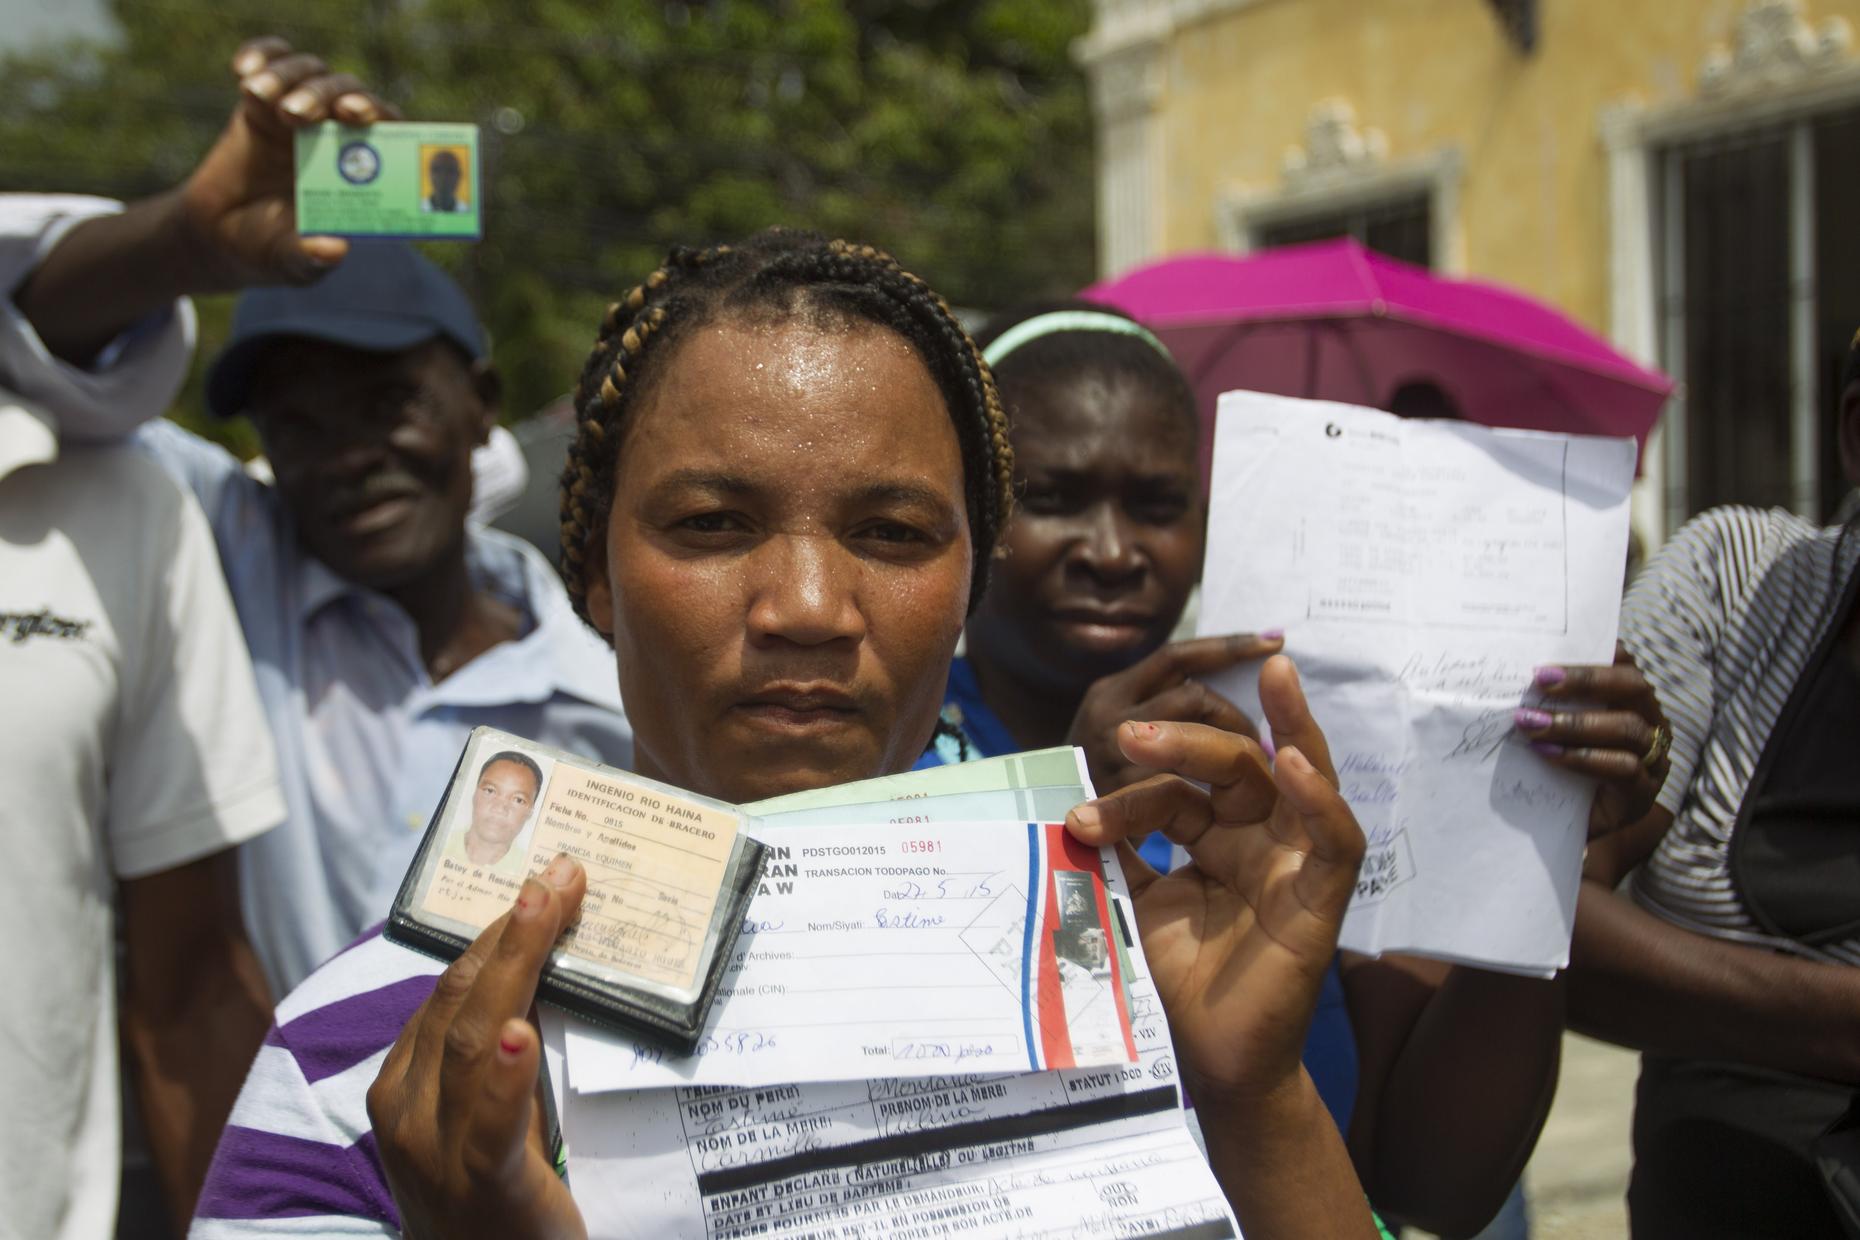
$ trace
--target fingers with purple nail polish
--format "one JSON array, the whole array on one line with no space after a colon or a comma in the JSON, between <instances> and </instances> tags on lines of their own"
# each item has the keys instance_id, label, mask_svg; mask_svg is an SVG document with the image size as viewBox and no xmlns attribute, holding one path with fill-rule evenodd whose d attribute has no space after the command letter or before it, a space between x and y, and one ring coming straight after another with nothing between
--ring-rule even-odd
<instances>
[{"instance_id":1,"label":"fingers with purple nail polish","mask_svg":"<svg viewBox=\"0 0 1860 1240\"><path fill-rule=\"evenodd\" d=\"M1514 712L1514 722L1519 729L1528 732L1540 732L1550 727L1554 720L1550 712L1530 707L1521 707Z\"/></svg>"}]
</instances>

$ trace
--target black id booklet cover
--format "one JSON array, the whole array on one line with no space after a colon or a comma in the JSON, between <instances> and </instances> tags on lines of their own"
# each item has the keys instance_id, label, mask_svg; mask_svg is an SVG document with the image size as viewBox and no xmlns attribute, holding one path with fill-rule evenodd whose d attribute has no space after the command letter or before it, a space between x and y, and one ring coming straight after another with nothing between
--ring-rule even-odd
<instances>
[{"instance_id":1,"label":"black id booklet cover","mask_svg":"<svg viewBox=\"0 0 1860 1240\"><path fill-rule=\"evenodd\" d=\"M512 907L523 881L563 852L579 859L589 879L579 919L563 936L544 971L538 993L542 1000L623 1031L648 1033L688 1053L695 1048L760 875L764 849L744 828L750 819L734 806L677 789L488 727L474 729L399 891L385 929L388 939L449 961L460 955L486 926Z\"/></svg>"}]
</instances>

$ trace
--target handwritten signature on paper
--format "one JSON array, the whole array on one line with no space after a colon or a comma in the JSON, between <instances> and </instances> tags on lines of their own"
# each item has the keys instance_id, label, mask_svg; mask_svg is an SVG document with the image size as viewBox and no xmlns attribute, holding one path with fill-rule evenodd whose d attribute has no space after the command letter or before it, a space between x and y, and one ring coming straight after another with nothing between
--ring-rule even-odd
<instances>
[{"instance_id":1,"label":"handwritten signature on paper","mask_svg":"<svg viewBox=\"0 0 1860 1240\"><path fill-rule=\"evenodd\" d=\"M1445 651L1417 651L1409 654L1399 664L1395 679L1413 689L1474 698L1504 697L1521 691L1528 684L1529 668L1519 668L1515 661L1490 654L1460 655Z\"/></svg>"},{"instance_id":2,"label":"handwritten signature on paper","mask_svg":"<svg viewBox=\"0 0 1860 1240\"><path fill-rule=\"evenodd\" d=\"M1500 804L1518 806L1529 809L1560 810L1571 807L1576 799L1576 794L1548 783L1528 781L1521 778L1514 778L1497 785L1493 791L1493 799Z\"/></svg>"},{"instance_id":3,"label":"handwritten signature on paper","mask_svg":"<svg viewBox=\"0 0 1860 1240\"><path fill-rule=\"evenodd\" d=\"M875 929L933 929L943 927L948 919L943 914L921 914L914 910L903 910L880 908L874 912L873 918Z\"/></svg>"},{"instance_id":4,"label":"handwritten signature on paper","mask_svg":"<svg viewBox=\"0 0 1860 1240\"><path fill-rule=\"evenodd\" d=\"M1445 755L1446 759L1467 758L1482 762L1493 758L1505 744L1515 742L1517 737L1514 708L1503 707L1484 711L1466 725L1461 737Z\"/></svg>"},{"instance_id":5,"label":"handwritten signature on paper","mask_svg":"<svg viewBox=\"0 0 1860 1240\"><path fill-rule=\"evenodd\" d=\"M1399 785L1394 779L1379 777L1372 780L1344 780L1340 789L1344 798L1353 808L1378 805L1394 805L1399 799Z\"/></svg>"}]
</instances>

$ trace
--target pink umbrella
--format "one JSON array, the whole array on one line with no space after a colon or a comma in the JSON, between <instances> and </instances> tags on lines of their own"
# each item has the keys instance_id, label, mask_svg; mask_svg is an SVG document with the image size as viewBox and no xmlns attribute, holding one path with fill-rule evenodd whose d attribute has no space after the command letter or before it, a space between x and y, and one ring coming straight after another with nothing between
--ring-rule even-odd
<instances>
[{"instance_id":1,"label":"pink umbrella","mask_svg":"<svg viewBox=\"0 0 1860 1240\"><path fill-rule=\"evenodd\" d=\"M1638 365L1565 316L1520 293L1490 283L1446 278L1374 252L1347 238L1244 255L1198 254L1159 260L1085 289L1081 296L1120 307L1155 330L1183 366L1203 406L1204 453L1211 436L1213 402L1220 391L1243 389L1385 407L1398 388L1431 382L1467 418L1492 426L1632 436L1644 443L1673 385L1665 375Z\"/></svg>"}]
</instances>

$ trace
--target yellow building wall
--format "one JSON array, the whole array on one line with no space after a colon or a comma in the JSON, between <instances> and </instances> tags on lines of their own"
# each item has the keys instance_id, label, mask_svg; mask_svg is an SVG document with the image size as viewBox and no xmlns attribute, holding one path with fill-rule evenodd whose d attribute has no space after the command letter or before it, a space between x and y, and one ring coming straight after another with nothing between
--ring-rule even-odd
<instances>
[{"instance_id":1,"label":"yellow building wall","mask_svg":"<svg viewBox=\"0 0 1860 1240\"><path fill-rule=\"evenodd\" d=\"M1654 105L1696 98L1699 66L1713 46L1729 43L1747 0L1540 0L1537 51L1524 57L1505 36L1487 0L1259 0L1175 31L1169 43L1159 118L1163 173L1160 240L1165 253L1218 246L1217 204L1223 191L1279 192L1285 149L1304 146L1306 122L1315 103L1338 96L1352 103L1359 126L1386 134L1389 165L1455 148L1461 160L1459 231L1466 272L1517 286L1560 307L1599 332L1608 330L1608 186L1600 123L1605 109L1631 95ZM1860 0L1808 0L1804 14L1813 22L1844 16L1860 30Z\"/></svg>"}]
</instances>

